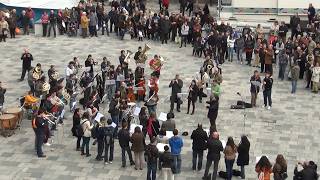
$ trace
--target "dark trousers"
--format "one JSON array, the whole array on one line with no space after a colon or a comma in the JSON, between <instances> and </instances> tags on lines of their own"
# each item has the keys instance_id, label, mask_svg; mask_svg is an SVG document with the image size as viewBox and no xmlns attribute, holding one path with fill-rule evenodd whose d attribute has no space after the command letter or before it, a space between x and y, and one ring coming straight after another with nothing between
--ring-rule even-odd
<instances>
[{"instance_id":1,"label":"dark trousers","mask_svg":"<svg viewBox=\"0 0 320 180\"><path fill-rule=\"evenodd\" d=\"M106 32L109 37L109 30L107 24L104 28L102 25L102 35L104 35L105 30ZM110 30L111 32L111 29Z\"/></svg>"},{"instance_id":2,"label":"dark trousers","mask_svg":"<svg viewBox=\"0 0 320 180\"><path fill-rule=\"evenodd\" d=\"M131 164L135 164L134 163L132 156L132 153L129 146L127 147L121 148L122 162L122 166L125 167L126 165L126 153L128 154L129 158Z\"/></svg>"},{"instance_id":3,"label":"dark trousers","mask_svg":"<svg viewBox=\"0 0 320 180\"><path fill-rule=\"evenodd\" d=\"M189 99L188 100L188 107L187 111L189 114L190 105L192 102L192 115L194 113L195 107L195 101L193 101Z\"/></svg>"},{"instance_id":4,"label":"dark trousers","mask_svg":"<svg viewBox=\"0 0 320 180\"><path fill-rule=\"evenodd\" d=\"M212 180L216 180L217 173L218 169L219 160L207 159L206 166L205 170L204 177L208 177L209 170L212 164L213 162L214 164L213 169Z\"/></svg>"},{"instance_id":5,"label":"dark trousers","mask_svg":"<svg viewBox=\"0 0 320 180\"><path fill-rule=\"evenodd\" d=\"M161 38L162 44L166 43L167 45L168 33L161 33Z\"/></svg>"},{"instance_id":6,"label":"dark trousers","mask_svg":"<svg viewBox=\"0 0 320 180\"><path fill-rule=\"evenodd\" d=\"M10 38L15 38L15 27L9 29L10 33Z\"/></svg>"},{"instance_id":7,"label":"dark trousers","mask_svg":"<svg viewBox=\"0 0 320 180\"><path fill-rule=\"evenodd\" d=\"M231 180L233 175L233 169L232 171L233 165L235 160L233 159L234 160L229 160L225 159L226 170L227 174L227 180Z\"/></svg>"},{"instance_id":8,"label":"dark trousers","mask_svg":"<svg viewBox=\"0 0 320 180\"><path fill-rule=\"evenodd\" d=\"M110 21L110 33L112 33L113 29L114 22L112 21Z\"/></svg>"},{"instance_id":9,"label":"dark trousers","mask_svg":"<svg viewBox=\"0 0 320 180\"><path fill-rule=\"evenodd\" d=\"M203 151L199 150L193 150L192 155L193 155L192 158L192 169L195 170L197 169L199 172L202 168L203 155ZM198 163L197 163L197 159L198 159ZM196 163L197 165L196 167Z\"/></svg>"},{"instance_id":10,"label":"dark trousers","mask_svg":"<svg viewBox=\"0 0 320 180\"><path fill-rule=\"evenodd\" d=\"M46 37L47 33L48 24L46 23L44 24L42 24L43 32L43 37Z\"/></svg>"},{"instance_id":11,"label":"dark trousers","mask_svg":"<svg viewBox=\"0 0 320 180\"><path fill-rule=\"evenodd\" d=\"M25 25L23 25L23 29L24 35L29 35L29 24Z\"/></svg>"},{"instance_id":12,"label":"dark trousers","mask_svg":"<svg viewBox=\"0 0 320 180\"><path fill-rule=\"evenodd\" d=\"M31 67L22 67L21 81L22 80L23 80L25 76L26 72L31 70Z\"/></svg>"},{"instance_id":13,"label":"dark trousers","mask_svg":"<svg viewBox=\"0 0 320 180\"><path fill-rule=\"evenodd\" d=\"M50 22L48 32L48 37L50 37L51 29L52 28L54 33L54 37L56 37L56 24L51 24Z\"/></svg>"},{"instance_id":14,"label":"dark trousers","mask_svg":"<svg viewBox=\"0 0 320 180\"><path fill-rule=\"evenodd\" d=\"M174 104L177 103L177 110L180 111L180 99L176 96L174 97L173 95L170 100L171 104L170 105L170 109L172 112L174 108Z\"/></svg>"},{"instance_id":15,"label":"dark trousers","mask_svg":"<svg viewBox=\"0 0 320 180\"><path fill-rule=\"evenodd\" d=\"M292 28L291 33L292 31L291 35L291 39L293 39L293 37L297 37L298 33L299 32L295 29L297 28Z\"/></svg>"},{"instance_id":16,"label":"dark trousers","mask_svg":"<svg viewBox=\"0 0 320 180\"><path fill-rule=\"evenodd\" d=\"M97 33L96 26L89 26L89 32L91 36L91 37L96 36L97 36Z\"/></svg>"},{"instance_id":17,"label":"dark trousers","mask_svg":"<svg viewBox=\"0 0 320 180\"><path fill-rule=\"evenodd\" d=\"M156 180L157 162L156 164L156 162L154 163L149 163L148 161L147 166L147 180Z\"/></svg>"},{"instance_id":18,"label":"dark trousers","mask_svg":"<svg viewBox=\"0 0 320 180\"><path fill-rule=\"evenodd\" d=\"M84 137L83 135L83 140L81 150L82 154L84 154L84 148L86 148L86 155L89 155L89 147L90 137Z\"/></svg>"},{"instance_id":19,"label":"dark trousers","mask_svg":"<svg viewBox=\"0 0 320 180\"><path fill-rule=\"evenodd\" d=\"M181 43L180 47L182 47L183 43L186 48L187 39L187 35L182 35L181 38Z\"/></svg>"},{"instance_id":20,"label":"dark trousers","mask_svg":"<svg viewBox=\"0 0 320 180\"><path fill-rule=\"evenodd\" d=\"M104 143L103 139L98 139L97 142L98 147L97 148L98 153L96 159L101 159L102 157L102 156L104 149Z\"/></svg>"},{"instance_id":21,"label":"dark trousers","mask_svg":"<svg viewBox=\"0 0 320 180\"><path fill-rule=\"evenodd\" d=\"M6 42L6 37L8 36L4 34L0 34L0 42L2 42L2 41Z\"/></svg>"},{"instance_id":22,"label":"dark trousers","mask_svg":"<svg viewBox=\"0 0 320 180\"><path fill-rule=\"evenodd\" d=\"M177 28L173 28L175 29L172 29L172 32L171 41L175 41L175 37L177 36Z\"/></svg>"},{"instance_id":23,"label":"dark trousers","mask_svg":"<svg viewBox=\"0 0 320 180\"><path fill-rule=\"evenodd\" d=\"M105 145L105 151L104 162L111 161L113 161L114 145L113 141L112 143L107 144L106 142ZM109 149L110 151L110 156L109 153Z\"/></svg>"},{"instance_id":24,"label":"dark trousers","mask_svg":"<svg viewBox=\"0 0 320 180\"><path fill-rule=\"evenodd\" d=\"M252 52L246 52L246 60L248 65L251 65L252 56Z\"/></svg>"},{"instance_id":25,"label":"dark trousers","mask_svg":"<svg viewBox=\"0 0 320 180\"><path fill-rule=\"evenodd\" d=\"M36 145L37 154L38 156L42 156L43 154L42 147L44 140L44 133L38 132L36 132L36 136L35 145L36 143L35 147Z\"/></svg>"},{"instance_id":26,"label":"dark trousers","mask_svg":"<svg viewBox=\"0 0 320 180\"><path fill-rule=\"evenodd\" d=\"M199 102L202 103L202 98L204 93L203 92L203 88L199 88L198 99L199 97Z\"/></svg>"},{"instance_id":27,"label":"dark trousers","mask_svg":"<svg viewBox=\"0 0 320 180\"><path fill-rule=\"evenodd\" d=\"M279 73L278 78L282 80L284 80L284 77L287 64L280 64L279 69Z\"/></svg>"},{"instance_id":28,"label":"dark trousers","mask_svg":"<svg viewBox=\"0 0 320 180\"><path fill-rule=\"evenodd\" d=\"M264 92L263 90L264 104L266 107L269 103L269 106L272 106L271 91L272 90L265 90Z\"/></svg>"},{"instance_id":29,"label":"dark trousers","mask_svg":"<svg viewBox=\"0 0 320 180\"><path fill-rule=\"evenodd\" d=\"M272 76L273 72L272 64L265 64L265 72L269 72Z\"/></svg>"},{"instance_id":30,"label":"dark trousers","mask_svg":"<svg viewBox=\"0 0 320 180\"><path fill-rule=\"evenodd\" d=\"M77 137L76 149L79 149L80 148L80 144L82 137Z\"/></svg>"}]
</instances>

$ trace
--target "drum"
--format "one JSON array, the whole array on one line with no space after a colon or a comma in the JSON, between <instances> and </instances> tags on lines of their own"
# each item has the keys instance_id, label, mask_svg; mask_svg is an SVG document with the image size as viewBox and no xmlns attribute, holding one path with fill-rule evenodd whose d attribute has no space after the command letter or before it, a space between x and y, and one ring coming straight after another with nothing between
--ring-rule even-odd
<instances>
[{"instance_id":1,"label":"drum","mask_svg":"<svg viewBox=\"0 0 320 180\"><path fill-rule=\"evenodd\" d=\"M22 112L21 108L17 107L11 107L13 108L8 108L5 110L4 111L5 114L12 114L16 117L15 122L14 120L11 124L11 129L15 129L17 127L17 123L18 125L21 121L23 116L23 112Z\"/></svg>"},{"instance_id":2,"label":"drum","mask_svg":"<svg viewBox=\"0 0 320 180\"><path fill-rule=\"evenodd\" d=\"M0 116L0 123L2 130L7 130L12 129L12 124L16 124L16 121L17 117L15 115L11 114L4 114Z\"/></svg>"}]
</instances>

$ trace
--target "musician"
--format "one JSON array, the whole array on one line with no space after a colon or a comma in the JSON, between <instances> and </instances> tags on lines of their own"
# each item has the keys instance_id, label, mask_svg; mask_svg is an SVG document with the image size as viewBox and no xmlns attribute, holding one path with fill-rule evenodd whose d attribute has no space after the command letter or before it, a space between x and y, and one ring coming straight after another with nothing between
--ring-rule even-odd
<instances>
[{"instance_id":1,"label":"musician","mask_svg":"<svg viewBox=\"0 0 320 180\"><path fill-rule=\"evenodd\" d=\"M145 84L145 80L143 76L142 78L138 79L138 82L135 86L138 88L137 93L137 101L144 101L145 97L146 89Z\"/></svg>"},{"instance_id":2,"label":"musician","mask_svg":"<svg viewBox=\"0 0 320 180\"><path fill-rule=\"evenodd\" d=\"M204 71L206 72L210 71L208 69L208 65L211 65L211 67L215 66L212 64L214 64L212 58L211 60L210 56L206 56L205 60L203 64Z\"/></svg>"},{"instance_id":3,"label":"musician","mask_svg":"<svg viewBox=\"0 0 320 180\"><path fill-rule=\"evenodd\" d=\"M146 129L148 136L149 134L150 141L152 137L156 137L159 133L160 126L159 122L156 118L156 114L153 112L152 112L149 117L146 124Z\"/></svg>"},{"instance_id":4,"label":"musician","mask_svg":"<svg viewBox=\"0 0 320 180\"><path fill-rule=\"evenodd\" d=\"M127 89L126 91L127 87L125 83L126 82L121 82L121 84L119 90L120 95L120 99L127 99Z\"/></svg>"},{"instance_id":5,"label":"musician","mask_svg":"<svg viewBox=\"0 0 320 180\"><path fill-rule=\"evenodd\" d=\"M96 89L98 93L100 101L102 99L105 93L104 91L104 87L102 78L100 74L97 74L95 80L96 78Z\"/></svg>"},{"instance_id":6,"label":"musician","mask_svg":"<svg viewBox=\"0 0 320 180\"><path fill-rule=\"evenodd\" d=\"M192 110L191 115L195 114L194 113L195 107L195 103L197 99L199 92L198 92L199 90L195 80L192 80L191 85L189 87L188 102L187 114L189 114L190 105L192 102Z\"/></svg>"},{"instance_id":7,"label":"musician","mask_svg":"<svg viewBox=\"0 0 320 180\"><path fill-rule=\"evenodd\" d=\"M28 73L31 69L31 62L33 61L33 57L31 53L29 53L28 49L24 49L24 53L22 54L21 59L23 61L22 64L22 72L21 76L20 81L23 81L26 73L28 70Z\"/></svg>"},{"instance_id":8,"label":"musician","mask_svg":"<svg viewBox=\"0 0 320 180\"><path fill-rule=\"evenodd\" d=\"M158 94L155 94L153 95L149 98L145 104L145 105L147 108L150 116L151 113L156 113L157 105L157 104L159 100Z\"/></svg>"},{"instance_id":9,"label":"musician","mask_svg":"<svg viewBox=\"0 0 320 180\"><path fill-rule=\"evenodd\" d=\"M38 97L39 97L45 93L44 89L43 89L45 82L46 84L46 80L45 76L43 76L38 80L36 81L34 87L35 87L35 91L33 92L35 92L35 96Z\"/></svg>"},{"instance_id":10,"label":"musician","mask_svg":"<svg viewBox=\"0 0 320 180\"><path fill-rule=\"evenodd\" d=\"M48 100L51 105L50 104L51 109L47 112L52 112L53 116L54 114L55 116L59 121L58 122L59 124L63 124L64 112L64 104L62 100L57 96L57 92L52 92L52 94L48 96L47 100Z\"/></svg>"},{"instance_id":11,"label":"musician","mask_svg":"<svg viewBox=\"0 0 320 180\"><path fill-rule=\"evenodd\" d=\"M34 75L36 75L39 77L36 77L40 79L43 75L43 71L41 69L41 65L42 64L38 63L35 68L31 69L28 74L28 84L30 88L30 89L34 94L35 88L35 83L38 79L35 79Z\"/></svg>"},{"instance_id":12,"label":"musician","mask_svg":"<svg viewBox=\"0 0 320 180\"><path fill-rule=\"evenodd\" d=\"M56 80L53 74L56 72L55 66L53 65L51 65L47 73L49 78L49 82L53 81L51 80Z\"/></svg>"},{"instance_id":13,"label":"musician","mask_svg":"<svg viewBox=\"0 0 320 180\"><path fill-rule=\"evenodd\" d=\"M195 80L199 90L198 96L199 98L199 102L202 103L202 98L204 93L203 91L204 87L208 87L208 83L210 78L206 72L205 72L203 67L201 67L199 72L197 72L195 76Z\"/></svg>"},{"instance_id":14,"label":"musician","mask_svg":"<svg viewBox=\"0 0 320 180\"><path fill-rule=\"evenodd\" d=\"M251 105L254 107L256 107L256 102L257 96L260 90L261 79L258 71L256 69L253 76L251 76L250 81L251 87L250 85L251 99Z\"/></svg>"},{"instance_id":15,"label":"musician","mask_svg":"<svg viewBox=\"0 0 320 180\"><path fill-rule=\"evenodd\" d=\"M219 105L219 97L215 95L211 95L210 98L210 100L205 103L209 104L210 105L206 107L209 109L208 112L207 116L210 122L210 129L213 129L214 133L215 132L217 131L216 126L216 119L218 115Z\"/></svg>"},{"instance_id":16,"label":"musician","mask_svg":"<svg viewBox=\"0 0 320 180\"><path fill-rule=\"evenodd\" d=\"M151 77L148 82L149 92L149 96L150 98L153 94L157 94L159 89L158 87L159 83L159 80L153 72L151 75Z\"/></svg>"},{"instance_id":17,"label":"musician","mask_svg":"<svg viewBox=\"0 0 320 180\"><path fill-rule=\"evenodd\" d=\"M24 106L27 110L28 109L32 108L33 105L38 102L39 99L34 96L33 96L31 91L28 91L27 95L24 96Z\"/></svg>"},{"instance_id":18,"label":"musician","mask_svg":"<svg viewBox=\"0 0 320 180\"><path fill-rule=\"evenodd\" d=\"M114 123L116 124L115 133L115 138L117 135L118 126L119 122L120 108L120 96L119 94L115 94L111 100L109 105L109 109L108 111L110 114L111 118L113 122Z\"/></svg>"},{"instance_id":19,"label":"musician","mask_svg":"<svg viewBox=\"0 0 320 180\"><path fill-rule=\"evenodd\" d=\"M76 86L76 78L75 74L71 74L70 73L69 78L66 79L66 84L65 88L67 92L70 96L70 100L69 105L71 113L72 112L75 106L76 99L76 95L78 94L75 94Z\"/></svg>"},{"instance_id":20,"label":"musician","mask_svg":"<svg viewBox=\"0 0 320 180\"><path fill-rule=\"evenodd\" d=\"M143 68L138 66L137 66L135 70L134 78L135 80L135 84L136 86L139 82L142 77L143 79L144 73Z\"/></svg>"},{"instance_id":21,"label":"musician","mask_svg":"<svg viewBox=\"0 0 320 180\"><path fill-rule=\"evenodd\" d=\"M86 106L88 107L92 106L95 107L99 112L99 104L100 100L98 92L96 89L94 89L91 94L89 98L89 101L88 101Z\"/></svg>"},{"instance_id":22,"label":"musician","mask_svg":"<svg viewBox=\"0 0 320 180\"><path fill-rule=\"evenodd\" d=\"M106 83L106 90L107 98L110 102L112 98L113 97L116 90L116 85L115 83L116 79L116 75L114 69L114 65L110 65L110 67L109 69L106 73L106 80L108 80L108 83Z\"/></svg>"},{"instance_id":23,"label":"musician","mask_svg":"<svg viewBox=\"0 0 320 180\"><path fill-rule=\"evenodd\" d=\"M84 72L84 76L81 78L80 83L80 87L81 87L84 94L84 96L82 104L85 109L85 106L89 100L89 97L91 93L92 79L89 73L88 72Z\"/></svg>"},{"instance_id":24,"label":"musician","mask_svg":"<svg viewBox=\"0 0 320 180\"><path fill-rule=\"evenodd\" d=\"M142 51L142 47L140 46L139 45L138 49L139 50L135 53L134 58L135 61L137 65L140 60L139 56L141 55Z\"/></svg>"},{"instance_id":25,"label":"musician","mask_svg":"<svg viewBox=\"0 0 320 180\"><path fill-rule=\"evenodd\" d=\"M32 126L35 132L35 145L37 152L38 157L41 158L46 157L46 155L44 155L42 150L42 146L44 142L45 136L45 127L46 123L44 110L42 109L41 108L38 112L38 114L34 120L32 122Z\"/></svg>"},{"instance_id":26,"label":"musician","mask_svg":"<svg viewBox=\"0 0 320 180\"><path fill-rule=\"evenodd\" d=\"M102 80L103 80L102 85L103 83L103 87L105 87L105 82L107 74L108 70L109 71L111 63L110 64L110 60L109 62L106 57L103 57L103 62L101 64Z\"/></svg>"},{"instance_id":27,"label":"musician","mask_svg":"<svg viewBox=\"0 0 320 180\"><path fill-rule=\"evenodd\" d=\"M159 56L157 55L155 55L154 58L149 61L149 65L152 70L153 70L153 74L158 78L160 77L160 73L162 65L162 63Z\"/></svg>"},{"instance_id":28,"label":"musician","mask_svg":"<svg viewBox=\"0 0 320 180\"><path fill-rule=\"evenodd\" d=\"M89 54L85 62L85 67L90 67L90 68L89 72L92 77L94 76L93 71L93 66L97 64L92 57L92 56L93 55Z\"/></svg>"},{"instance_id":29,"label":"musician","mask_svg":"<svg viewBox=\"0 0 320 180\"><path fill-rule=\"evenodd\" d=\"M181 91L181 90L183 86L183 81L179 78L179 74L176 74L175 79L171 80L170 85L169 83L169 87L173 88L172 89L170 99L171 104L170 105L170 111L173 111L174 107L174 103L177 103L177 111L180 112L181 99L180 98L179 99L177 94L182 92Z\"/></svg>"},{"instance_id":30,"label":"musician","mask_svg":"<svg viewBox=\"0 0 320 180\"><path fill-rule=\"evenodd\" d=\"M119 57L119 62L122 68L124 75L125 78L128 78L128 62L126 62L124 61L126 56L125 50L121 50L121 53Z\"/></svg>"},{"instance_id":31,"label":"musician","mask_svg":"<svg viewBox=\"0 0 320 180\"><path fill-rule=\"evenodd\" d=\"M5 97L4 96L6 92L6 89L2 87L2 83L0 80L0 110L1 112L4 103Z\"/></svg>"},{"instance_id":32,"label":"musician","mask_svg":"<svg viewBox=\"0 0 320 180\"><path fill-rule=\"evenodd\" d=\"M69 79L71 75L75 75L76 73L75 65L74 61L70 61L68 64L68 65L65 70L66 79Z\"/></svg>"},{"instance_id":33,"label":"musician","mask_svg":"<svg viewBox=\"0 0 320 180\"><path fill-rule=\"evenodd\" d=\"M81 66L77 57L73 57L74 66L75 70L74 68L74 72L77 76L78 73L80 68L82 68L82 64Z\"/></svg>"}]
</instances>

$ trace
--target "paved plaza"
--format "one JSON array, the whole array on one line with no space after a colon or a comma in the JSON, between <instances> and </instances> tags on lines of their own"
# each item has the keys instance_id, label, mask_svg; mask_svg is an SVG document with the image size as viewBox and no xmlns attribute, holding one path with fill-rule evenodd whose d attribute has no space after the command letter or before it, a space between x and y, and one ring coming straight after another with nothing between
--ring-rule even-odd
<instances>
[{"instance_id":1,"label":"paved plaza","mask_svg":"<svg viewBox=\"0 0 320 180\"><path fill-rule=\"evenodd\" d=\"M257 179L254 169L257 156L267 155L273 164L276 156L279 152L287 159L289 179L292 179L293 169L298 160L313 160L319 163L320 157L319 142L316 138L320 135L319 106L319 94L313 94L305 89L305 82L299 81L296 95L290 95L291 81L279 81L275 78L273 92L273 106L271 110L262 109L262 93L259 94L258 103L259 107L245 110L231 110L230 105L241 99L236 93L240 92L244 97L245 101L250 101L249 79L253 72L254 68L239 64L227 62L222 65L223 79L219 113L217 121L217 127L220 134L220 139L226 140L228 136L233 136L238 144L241 134L247 134L251 142L250 157L250 165L246 167L247 179ZM143 46L146 42L152 49L147 53L149 58L158 53L166 59L160 78L160 102L158 106L158 112L169 112L168 96L172 90L167 86L178 72L184 83L183 91L186 92L193 77L202 64L203 58L192 57L192 47L182 48L175 44L162 45L158 42L129 40L128 34L122 42L111 33L111 37L103 36L96 38L69 38L59 36L55 39L51 38L41 38L32 36L20 36L14 40L8 39L7 43L1 43L0 50L0 79L7 88L5 103L6 107L18 106L17 98L25 93L28 89L27 81L18 82L21 72L21 64L20 57L24 48L28 48L33 55L34 59L33 65L41 62L46 73L51 64L55 65L60 74L64 75L64 68L73 57L77 56L83 65L88 54L92 54L93 58L101 63L104 55L114 64L118 64L118 58L121 49L136 51L138 46ZM6 138L0 137L0 180L15 179L92 179L137 180L146 178L146 168L142 171L136 171L133 167L121 168L121 154L117 140L115 144L115 158L112 165L106 165L95 160L97 146L90 146L91 157L87 158L75 150L76 139L71 135L72 115L67 111L65 124L58 128L53 138L54 142L51 147L44 147L45 159L38 159L34 151L34 133L32 129L30 120L23 119L21 130L17 130L13 136ZM199 180L203 176L206 153L204 159L202 172L192 172L191 167L192 153L190 135L193 129L201 122L207 129L210 123L206 117L207 112L206 104L197 102L195 115L186 115L186 101L184 101L181 112L176 114L175 121L180 132L189 131L189 136L183 137L184 145L182 152L182 173L176 176L176 180ZM108 103L101 104L103 113L107 115ZM225 171L223 155L219 165L219 170ZM244 128L243 113L247 113L247 117ZM129 66L134 69L136 65L132 61ZM151 70L147 67L146 74L150 74ZM158 179L163 178L158 171ZM234 169L239 168L234 164Z\"/></svg>"}]
</instances>

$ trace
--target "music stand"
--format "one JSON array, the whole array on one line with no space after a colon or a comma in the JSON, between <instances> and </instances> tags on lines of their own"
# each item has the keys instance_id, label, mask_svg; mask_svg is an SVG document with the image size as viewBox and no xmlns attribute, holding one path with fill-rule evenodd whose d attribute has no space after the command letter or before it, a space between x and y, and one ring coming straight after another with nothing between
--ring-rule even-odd
<instances>
[{"instance_id":1,"label":"music stand","mask_svg":"<svg viewBox=\"0 0 320 180\"><path fill-rule=\"evenodd\" d=\"M247 117L245 103L243 96L238 92L237 94L240 96L242 102L243 116L243 124L244 122L243 127L243 134L245 134L245 125Z\"/></svg>"}]
</instances>

